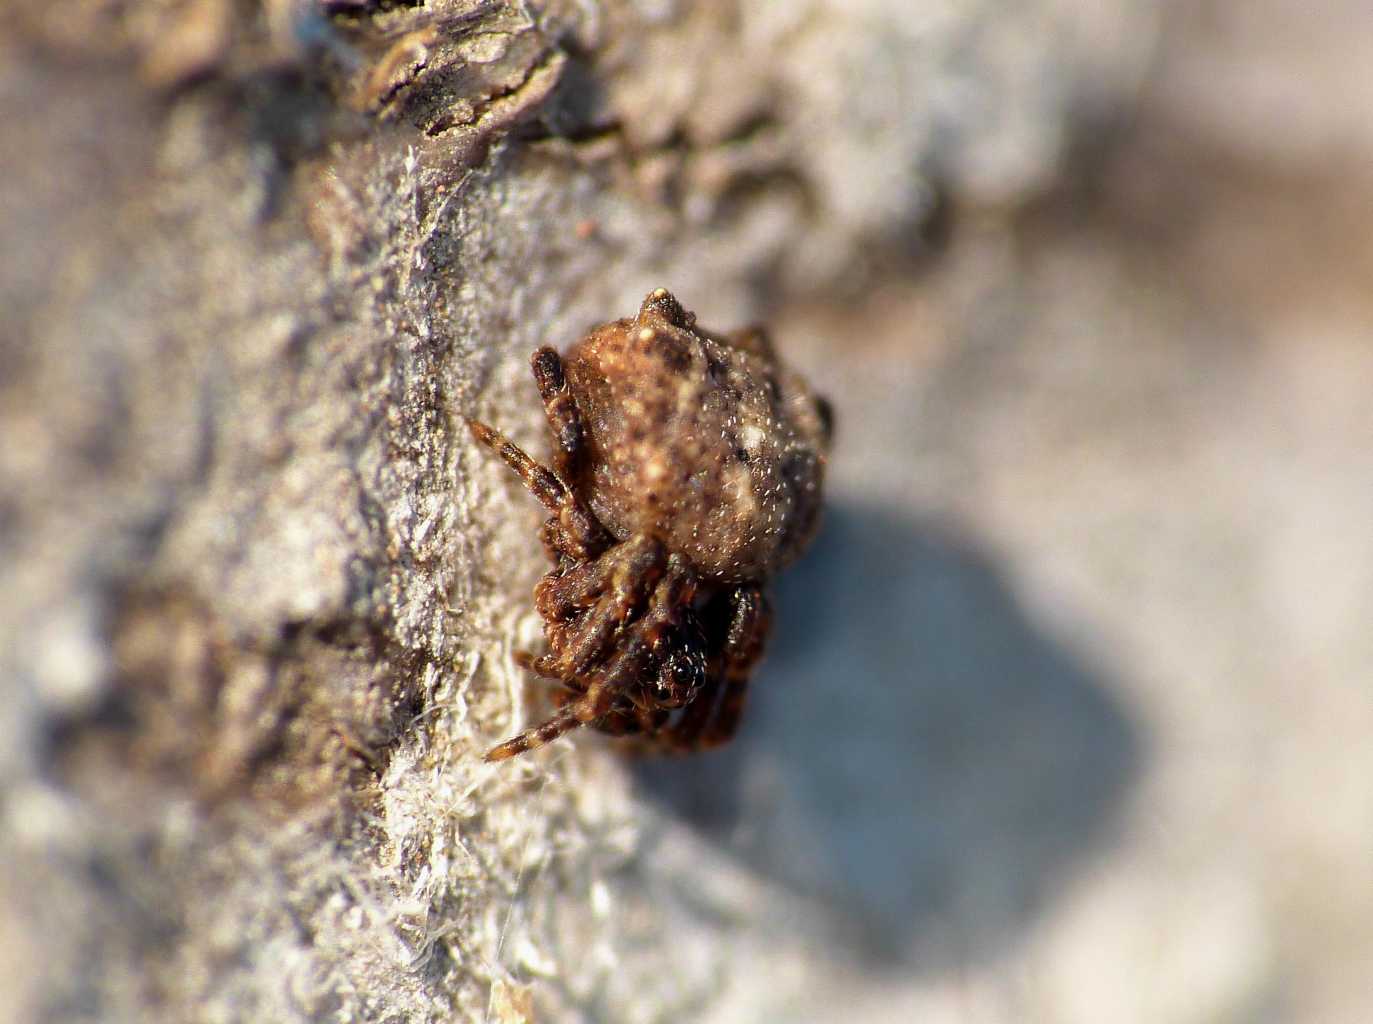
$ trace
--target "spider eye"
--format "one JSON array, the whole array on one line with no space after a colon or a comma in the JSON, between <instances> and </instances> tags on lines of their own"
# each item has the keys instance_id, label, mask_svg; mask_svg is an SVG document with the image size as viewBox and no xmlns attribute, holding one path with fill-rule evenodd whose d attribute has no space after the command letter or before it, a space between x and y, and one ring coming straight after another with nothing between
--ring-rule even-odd
<instances>
[{"instance_id":1,"label":"spider eye","mask_svg":"<svg viewBox=\"0 0 1373 1024\"><path fill-rule=\"evenodd\" d=\"M664 706L679 707L689 702L699 688L704 684L705 670L703 659L691 651L676 649L664 660L654 684L658 702Z\"/></svg>"}]
</instances>

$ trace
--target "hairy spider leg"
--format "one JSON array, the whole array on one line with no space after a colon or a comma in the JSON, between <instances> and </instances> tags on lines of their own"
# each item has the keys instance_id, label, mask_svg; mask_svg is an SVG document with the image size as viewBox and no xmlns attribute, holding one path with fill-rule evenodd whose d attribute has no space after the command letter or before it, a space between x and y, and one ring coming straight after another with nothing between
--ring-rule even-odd
<instances>
[{"instance_id":1,"label":"hairy spider leg","mask_svg":"<svg viewBox=\"0 0 1373 1024\"><path fill-rule=\"evenodd\" d=\"M500 432L479 421L468 419L467 423L477 441L494 450L520 478L526 487L552 515L547 525L552 527L548 537L558 551L577 561L595 558L613 543L614 539L595 516L556 473L537 462Z\"/></svg>"},{"instance_id":2,"label":"hairy spider leg","mask_svg":"<svg viewBox=\"0 0 1373 1024\"><path fill-rule=\"evenodd\" d=\"M602 719L595 723L597 730L615 736L639 734L653 735L663 725L670 713L668 709L637 704L623 697L620 702ZM565 688L554 693L553 700L555 707L560 708L579 697L586 687L583 682L581 689Z\"/></svg>"},{"instance_id":3,"label":"hairy spider leg","mask_svg":"<svg viewBox=\"0 0 1373 1024\"><path fill-rule=\"evenodd\" d=\"M597 561L577 563L566 569L555 569L546 574L534 588L535 607L545 622L545 633L554 649L562 648L566 634L577 626L576 616L595 602L605 589L605 568ZM523 667L547 678L562 680L563 674L558 666L559 658L550 654L539 655L529 651L518 650L513 653L514 660Z\"/></svg>"},{"instance_id":4,"label":"hairy spider leg","mask_svg":"<svg viewBox=\"0 0 1373 1024\"><path fill-rule=\"evenodd\" d=\"M545 409L545 414L556 443L555 468L564 481L575 475L576 466L584 448L585 433L579 408L566 380L561 357L553 348L544 345L531 356L531 370Z\"/></svg>"},{"instance_id":5,"label":"hairy spider leg","mask_svg":"<svg viewBox=\"0 0 1373 1024\"><path fill-rule=\"evenodd\" d=\"M545 745L567 732L584 724L578 716L576 705L569 703L561 708L550 718L538 726L522 733L490 749L484 756L484 760L489 763L499 762Z\"/></svg>"},{"instance_id":6,"label":"hairy spider leg","mask_svg":"<svg viewBox=\"0 0 1373 1024\"><path fill-rule=\"evenodd\" d=\"M586 724L600 724L613 714L631 713L620 704L626 690L640 683L640 675L651 657L660 636L671 626L674 616L680 613L684 603L689 604L695 588L695 579L676 557L672 555L665 574L655 587L643 616L629 626L629 638L609 664L589 682L585 692L568 701L547 721L492 748L484 757L489 762L500 761L547 744L566 732ZM618 717L612 724L620 724Z\"/></svg>"},{"instance_id":7,"label":"hairy spider leg","mask_svg":"<svg viewBox=\"0 0 1373 1024\"><path fill-rule=\"evenodd\" d=\"M561 621L569 618L581 610L592 605L605 589L605 570L598 559L572 565L567 568L556 568L545 575L534 588L534 600L536 609L543 618L552 621Z\"/></svg>"},{"instance_id":8,"label":"hairy spider leg","mask_svg":"<svg viewBox=\"0 0 1373 1024\"><path fill-rule=\"evenodd\" d=\"M599 731L617 737L641 733L653 733L662 723L668 714L666 710L636 705L626 697L622 697L605 716L592 724ZM580 697L580 692L570 689L563 689L552 695L555 708L561 708Z\"/></svg>"},{"instance_id":9,"label":"hairy spider leg","mask_svg":"<svg viewBox=\"0 0 1373 1024\"><path fill-rule=\"evenodd\" d=\"M659 541L645 535L638 535L607 552L598 560L608 581L605 595L585 613L585 619L578 626L576 640L564 652L559 652L564 678L581 675L606 652L615 633L654 590L663 576L667 561L666 551Z\"/></svg>"},{"instance_id":10,"label":"hairy spider leg","mask_svg":"<svg viewBox=\"0 0 1373 1024\"><path fill-rule=\"evenodd\" d=\"M533 672L542 677L552 680L563 681L562 676L558 673L554 658L549 655L539 655L527 650L514 650L511 657L520 667Z\"/></svg>"},{"instance_id":11,"label":"hairy spider leg","mask_svg":"<svg viewBox=\"0 0 1373 1024\"><path fill-rule=\"evenodd\" d=\"M596 724L598 730L613 736L620 737L631 735L653 736L666 720L669 713L667 709L640 706L627 703L624 707L618 707L613 710L601 721Z\"/></svg>"},{"instance_id":12,"label":"hairy spider leg","mask_svg":"<svg viewBox=\"0 0 1373 1024\"><path fill-rule=\"evenodd\" d=\"M593 678L581 703L587 708L588 722L600 718L611 706L616 697L625 691L645 684L644 671L662 648L662 639L682 615L689 612L697 584L695 577L678 557L669 555L667 570L654 589L643 615L629 626L626 638L604 670ZM636 700L630 698L633 704L651 709L659 706L652 697Z\"/></svg>"},{"instance_id":13,"label":"hairy spider leg","mask_svg":"<svg viewBox=\"0 0 1373 1024\"><path fill-rule=\"evenodd\" d=\"M669 555L661 541L651 535L641 533L613 546L596 560L562 571L549 572L535 588L535 605L541 615L551 621L564 621L608 604L622 619L647 598L663 575L669 562Z\"/></svg>"},{"instance_id":14,"label":"hairy spider leg","mask_svg":"<svg viewBox=\"0 0 1373 1024\"><path fill-rule=\"evenodd\" d=\"M762 586L754 585L737 588L733 593L734 612L725 643L721 698L715 716L699 739L699 747L706 748L718 746L730 740L736 733L746 700L748 685L755 667L763 656L772 621L772 606Z\"/></svg>"},{"instance_id":15,"label":"hairy spider leg","mask_svg":"<svg viewBox=\"0 0 1373 1024\"><path fill-rule=\"evenodd\" d=\"M550 572L536 588L536 607L547 622L545 629L554 650L548 654L536 656L522 651L521 664L544 676L570 682L583 674L606 652L616 632L631 618L663 574L668 556L660 541L646 535L638 535L612 548L594 562L579 565L561 575ZM570 622L562 621L576 615Z\"/></svg>"}]
</instances>

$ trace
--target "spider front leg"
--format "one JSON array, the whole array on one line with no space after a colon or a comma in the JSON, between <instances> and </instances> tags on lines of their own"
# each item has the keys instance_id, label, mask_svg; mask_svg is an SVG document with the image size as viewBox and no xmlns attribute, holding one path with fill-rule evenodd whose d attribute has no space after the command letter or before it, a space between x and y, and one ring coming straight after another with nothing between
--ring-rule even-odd
<instances>
[{"instance_id":1,"label":"spider front leg","mask_svg":"<svg viewBox=\"0 0 1373 1024\"><path fill-rule=\"evenodd\" d=\"M587 692L590 698L598 687L620 688L635 707L652 711L676 709L690 704L704 684L706 672L704 640L692 607L699 581L679 556L669 556L666 572L654 591L644 615L634 623L601 677Z\"/></svg>"},{"instance_id":2,"label":"spider front leg","mask_svg":"<svg viewBox=\"0 0 1373 1024\"><path fill-rule=\"evenodd\" d=\"M580 411L566 381L561 358L553 348L546 346L537 350L531 357L531 369L545 409L545 414L556 443L555 464L559 476L565 480L572 479L585 446L585 434Z\"/></svg>"},{"instance_id":3,"label":"spider front leg","mask_svg":"<svg viewBox=\"0 0 1373 1024\"><path fill-rule=\"evenodd\" d=\"M578 565L564 572L552 571L535 587L535 604L545 622L545 633L552 651L531 660L528 666L540 674L568 681L585 674L604 655L617 631L642 607L668 568L668 556L661 542L647 535L637 535L613 547L594 562Z\"/></svg>"},{"instance_id":4,"label":"spider front leg","mask_svg":"<svg viewBox=\"0 0 1373 1024\"><path fill-rule=\"evenodd\" d=\"M704 658L698 653L693 657L678 635L683 616L689 616L696 587L695 577L675 555L671 557L642 614L622 628L615 654L600 669L563 680L575 694L558 695L562 706L549 720L493 748L485 756L486 761L499 761L544 745L568 731L583 725L602 727L617 734L629 731L631 719L639 729L657 728L663 718L658 711L690 701L704 677ZM597 631L614 599L609 596L587 613L586 635ZM554 651L552 655L529 662L536 671L553 673L558 658L568 658L568 651ZM586 643L581 633L570 649L581 649ZM632 562L619 563L626 569Z\"/></svg>"},{"instance_id":5,"label":"spider front leg","mask_svg":"<svg viewBox=\"0 0 1373 1024\"><path fill-rule=\"evenodd\" d=\"M544 542L556 552L574 561L592 560L612 544L614 539L585 504L576 495L568 483L553 471L537 462L500 432L479 421L468 419L467 423L477 441L495 451L520 478L524 485L551 514L543 529Z\"/></svg>"},{"instance_id":6,"label":"spider front leg","mask_svg":"<svg viewBox=\"0 0 1373 1024\"><path fill-rule=\"evenodd\" d=\"M496 452L519 477L526 487L552 515L541 530L544 543L555 563L560 557L577 562L596 558L614 543L615 539L577 495L571 483L585 445L585 433L580 412L566 380L561 358L553 348L544 346L531 356L531 370L544 405L545 415L555 442L555 470L541 465L497 430L476 420L468 419L467 423L478 441Z\"/></svg>"}]
</instances>

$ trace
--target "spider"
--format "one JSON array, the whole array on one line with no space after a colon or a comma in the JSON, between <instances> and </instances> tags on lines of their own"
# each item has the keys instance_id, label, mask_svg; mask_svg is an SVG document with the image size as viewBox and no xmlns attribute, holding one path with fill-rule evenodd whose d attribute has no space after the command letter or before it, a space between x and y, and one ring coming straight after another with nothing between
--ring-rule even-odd
<instances>
[{"instance_id":1,"label":"spider","mask_svg":"<svg viewBox=\"0 0 1373 1024\"><path fill-rule=\"evenodd\" d=\"M649 293L635 316L596 326L563 357L548 346L534 352L530 363L554 443L552 466L542 465L489 425L469 419L474 438L497 453L550 514L539 533L552 567L534 589L534 604L543 620L547 654L516 653L518 664L559 683L553 717L489 750L484 759L501 762L585 725L616 736L635 735L648 747L667 752L710 748L730 739L738 726L750 673L762 654L771 619L767 590L771 576L800 555L815 533L833 421L828 403L778 362L767 335L757 327L722 335L704 331L667 289Z\"/></svg>"}]
</instances>

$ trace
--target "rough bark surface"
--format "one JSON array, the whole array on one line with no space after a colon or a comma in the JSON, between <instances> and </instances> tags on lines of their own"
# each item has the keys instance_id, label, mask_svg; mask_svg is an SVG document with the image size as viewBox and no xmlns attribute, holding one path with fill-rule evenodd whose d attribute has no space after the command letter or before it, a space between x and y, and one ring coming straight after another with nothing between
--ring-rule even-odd
<instances>
[{"instance_id":1,"label":"rough bark surface","mask_svg":"<svg viewBox=\"0 0 1373 1024\"><path fill-rule=\"evenodd\" d=\"M465 436L460 417L479 413L539 449L539 416L524 360L538 343L562 344L666 284L713 326L740 323L795 299L859 286L886 260L903 260L943 195L974 206L1016 204L1050 185L1074 129L1127 96L1149 44L1148 4L942 5L890 0L779 3L431 2L94 1L7 9L0 41L0 557L0 778L0 1019L222 1021L679 1020L720 1009L734 960L780 930L831 957L865 942L888 952L907 943L959 851L940 845L909 877L898 863L856 878L844 851L874 820L826 821L836 848L773 830L766 871L684 822L681 787L631 772L592 742L492 769L476 754L538 712L508 652L537 638L528 593L540 567L536 510ZM1025 712L1048 731L1081 719L1118 752L1056 839L1012 865L989 863L976 882L1023 872L1012 896L1032 906L1107 819L1135 763L1129 725L1075 668L1046 653L1028 693L1076 701L1083 719ZM981 568L964 598L1004 625L1005 645L976 672L1023 671L1028 629ZM796 959L781 956L758 979L784 977ZM832 584L823 572L803 579L818 594ZM907 886L891 903L877 883ZM835 856L838 872L805 859Z\"/></svg>"}]
</instances>

